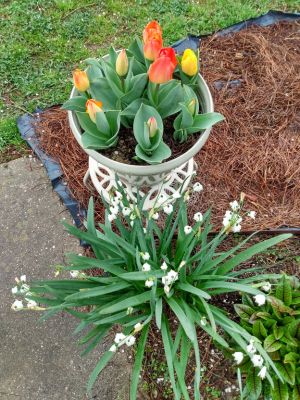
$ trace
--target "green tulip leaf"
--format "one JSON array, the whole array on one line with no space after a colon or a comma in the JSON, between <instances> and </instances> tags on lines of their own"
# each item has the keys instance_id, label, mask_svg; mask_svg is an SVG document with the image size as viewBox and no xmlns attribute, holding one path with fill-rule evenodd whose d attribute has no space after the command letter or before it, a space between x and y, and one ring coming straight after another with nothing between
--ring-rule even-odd
<instances>
[{"instance_id":1,"label":"green tulip leaf","mask_svg":"<svg viewBox=\"0 0 300 400\"><path fill-rule=\"evenodd\" d=\"M162 162L165 159L169 158L171 155L171 151L169 147L163 142L160 142L159 146L158 146L154 152L150 155L145 154L143 150L140 145L137 145L135 149L136 154L138 158L145 161L149 164L158 164Z\"/></svg>"},{"instance_id":2,"label":"green tulip leaf","mask_svg":"<svg viewBox=\"0 0 300 400\"><path fill-rule=\"evenodd\" d=\"M104 135L109 137L110 135L110 127L105 114L102 110L101 112L96 112L96 125L99 131Z\"/></svg>"},{"instance_id":3,"label":"green tulip leaf","mask_svg":"<svg viewBox=\"0 0 300 400\"><path fill-rule=\"evenodd\" d=\"M144 57L143 44L142 42L137 36L131 43L128 48L129 52L133 55L135 59L139 61L140 63L145 64L145 59Z\"/></svg>"},{"instance_id":4,"label":"green tulip leaf","mask_svg":"<svg viewBox=\"0 0 300 400\"><path fill-rule=\"evenodd\" d=\"M117 107L117 103L118 99L117 95L113 92L106 78L98 78L98 79L91 83L90 89L89 90L93 99L97 100L102 102L102 106L103 110L107 110L116 109Z\"/></svg>"},{"instance_id":5,"label":"green tulip leaf","mask_svg":"<svg viewBox=\"0 0 300 400\"><path fill-rule=\"evenodd\" d=\"M87 98L82 96L76 96L67 100L62 106L63 109L74 111L85 112L86 110L86 104Z\"/></svg>"},{"instance_id":6,"label":"green tulip leaf","mask_svg":"<svg viewBox=\"0 0 300 400\"><path fill-rule=\"evenodd\" d=\"M209 128L216 124L217 123L223 121L224 119L223 115L219 113L214 112L210 112L212 113L199 114L195 116L193 126L188 128L187 130L189 134L195 133Z\"/></svg>"},{"instance_id":7,"label":"green tulip leaf","mask_svg":"<svg viewBox=\"0 0 300 400\"><path fill-rule=\"evenodd\" d=\"M148 105L142 103L134 119L133 128L135 138L140 147L145 151L150 152L157 148L159 144L162 139L163 133L163 122L159 114L156 109ZM151 116L155 118L157 123L158 131L154 138L150 139L148 130L145 125Z\"/></svg>"},{"instance_id":8,"label":"green tulip leaf","mask_svg":"<svg viewBox=\"0 0 300 400\"><path fill-rule=\"evenodd\" d=\"M87 149L92 149L99 150L104 149L115 146L117 142L118 137L117 136L111 141L107 141L107 140L100 137L95 137L97 136L92 135L88 132L84 132L81 138L83 147Z\"/></svg>"},{"instance_id":9,"label":"green tulip leaf","mask_svg":"<svg viewBox=\"0 0 300 400\"><path fill-rule=\"evenodd\" d=\"M88 113L84 112L76 112L76 115L78 119L80 125L84 132L85 131L95 135L96 136L98 136L99 132L99 131L96 125L90 118Z\"/></svg>"},{"instance_id":10,"label":"green tulip leaf","mask_svg":"<svg viewBox=\"0 0 300 400\"><path fill-rule=\"evenodd\" d=\"M130 89L128 92L121 96L121 100L123 104L129 105L135 100L139 98L140 98L143 93L147 83L148 79L148 77L146 73L142 73L142 74L132 77L130 81Z\"/></svg>"}]
</instances>

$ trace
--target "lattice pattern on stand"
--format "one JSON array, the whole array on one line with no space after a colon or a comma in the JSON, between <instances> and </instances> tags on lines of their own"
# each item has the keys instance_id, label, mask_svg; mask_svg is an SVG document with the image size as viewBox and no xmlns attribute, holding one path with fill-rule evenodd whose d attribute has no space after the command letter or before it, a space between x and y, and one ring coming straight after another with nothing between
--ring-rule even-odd
<instances>
[{"instance_id":1,"label":"lattice pattern on stand","mask_svg":"<svg viewBox=\"0 0 300 400\"><path fill-rule=\"evenodd\" d=\"M134 202L136 201L137 190L142 197L146 196L143 209L147 210L152 208L157 198L158 194L163 194L169 197L171 195L181 187L184 191L189 184L192 177L196 171L196 164L193 159L191 159L181 166L166 174L161 174L145 176L141 176L125 174L118 174L118 178L123 184L131 200ZM102 194L106 201L110 203L110 194L116 187L116 176L115 172L99 163L90 157L89 160L89 169L84 179L85 185L89 174L95 188L99 194Z\"/></svg>"}]
</instances>

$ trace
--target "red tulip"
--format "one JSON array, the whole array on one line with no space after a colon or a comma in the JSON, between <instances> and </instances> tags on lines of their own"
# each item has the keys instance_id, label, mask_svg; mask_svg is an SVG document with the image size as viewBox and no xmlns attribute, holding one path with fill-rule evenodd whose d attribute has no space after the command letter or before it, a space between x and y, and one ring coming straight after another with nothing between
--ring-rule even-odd
<instances>
[{"instance_id":1,"label":"red tulip","mask_svg":"<svg viewBox=\"0 0 300 400\"><path fill-rule=\"evenodd\" d=\"M148 75L149 73L149 80L154 83L159 84L165 83L172 79L172 75L174 71L175 68L170 58L168 57L159 57L153 62L149 68Z\"/></svg>"},{"instance_id":2,"label":"red tulip","mask_svg":"<svg viewBox=\"0 0 300 400\"><path fill-rule=\"evenodd\" d=\"M154 61L158 56L163 44L162 38L158 35L155 36L147 41L144 45L144 54L145 58L151 61Z\"/></svg>"},{"instance_id":3,"label":"red tulip","mask_svg":"<svg viewBox=\"0 0 300 400\"><path fill-rule=\"evenodd\" d=\"M159 57L166 57L170 58L171 61L174 67L175 68L177 64L176 54L174 49L170 47L165 47L167 48L162 48L159 53Z\"/></svg>"},{"instance_id":4,"label":"red tulip","mask_svg":"<svg viewBox=\"0 0 300 400\"><path fill-rule=\"evenodd\" d=\"M161 38L162 36L162 30L160 26L157 21L153 20L154 21L149 22L144 29L143 34L143 39L144 43L147 43L149 39L158 34Z\"/></svg>"}]
</instances>

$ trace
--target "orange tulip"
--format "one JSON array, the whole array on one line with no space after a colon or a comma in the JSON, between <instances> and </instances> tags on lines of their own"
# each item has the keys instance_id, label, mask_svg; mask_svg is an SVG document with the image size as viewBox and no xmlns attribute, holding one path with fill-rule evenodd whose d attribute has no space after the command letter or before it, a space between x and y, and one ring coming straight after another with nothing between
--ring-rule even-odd
<instances>
[{"instance_id":1,"label":"orange tulip","mask_svg":"<svg viewBox=\"0 0 300 400\"><path fill-rule=\"evenodd\" d=\"M170 58L171 61L174 67L175 68L177 64L176 54L174 49L170 47L165 47L167 48L162 48L159 53L159 57L166 57Z\"/></svg>"},{"instance_id":2,"label":"orange tulip","mask_svg":"<svg viewBox=\"0 0 300 400\"><path fill-rule=\"evenodd\" d=\"M118 55L116 62L116 71L119 76L122 77L126 75L128 71L128 59L125 48L124 50L123 48Z\"/></svg>"},{"instance_id":3,"label":"orange tulip","mask_svg":"<svg viewBox=\"0 0 300 400\"><path fill-rule=\"evenodd\" d=\"M96 120L96 114L97 112L101 112L103 111L101 107L102 107L102 103L101 101L97 101L93 99L89 99L86 103L86 111L89 115L90 118L95 124Z\"/></svg>"},{"instance_id":4,"label":"orange tulip","mask_svg":"<svg viewBox=\"0 0 300 400\"><path fill-rule=\"evenodd\" d=\"M160 26L157 21L153 20L154 21L149 22L144 29L143 34L143 39L144 43L146 43L154 36L158 34L161 38L162 36L162 30Z\"/></svg>"},{"instance_id":5,"label":"orange tulip","mask_svg":"<svg viewBox=\"0 0 300 400\"><path fill-rule=\"evenodd\" d=\"M86 72L79 69L75 69L77 70L73 71L73 77L74 85L78 91L83 92L84 92L88 89L90 85L88 77Z\"/></svg>"},{"instance_id":6,"label":"orange tulip","mask_svg":"<svg viewBox=\"0 0 300 400\"><path fill-rule=\"evenodd\" d=\"M153 62L149 68L148 75L149 73L149 80L154 83L159 84L165 83L172 79L172 75L175 69L173 64L170 58L168 57L159 57Z\"/></svg>"},{"instance_id":7,"label":"orange tulip","mask_svg":"<svg viewBox=\"0 0 300 400\"><path fill-rule=\"evenodd\" d=\"M155 36L147 41L144 45L144 54L145 58L151 61L154 61L158 56L163 44L162 38L158 36Z\"/></svg>"}]
</instances>

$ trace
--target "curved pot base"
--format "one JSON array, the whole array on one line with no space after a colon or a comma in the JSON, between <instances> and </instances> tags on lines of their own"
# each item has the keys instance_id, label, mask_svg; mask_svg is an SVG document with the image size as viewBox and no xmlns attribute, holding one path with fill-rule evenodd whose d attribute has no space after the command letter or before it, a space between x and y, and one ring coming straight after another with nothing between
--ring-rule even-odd
<instances>
[{"instance_id":1,"label":"curved pot base","mask_svg":"<svg viewBox=\"0 0 300 400\"><path fill-rule=\"evenodd\" d=\"M118 174L118 178L126 189L128 195L134 203L136 200L137 190L142 197L146 196L143 208L147 210L152 208L157 200L157 196L163 194L169 197L171 195L180 188L184 191L189 184L192 178L196 173L196 164L192 157L191 159L168 174L158 175L147 175L138 177L130 174ZM89 157L89 169L84 180L85 184L89 175L98 193L104 197L108 203L116 190L116 175L113 170L101 164L91 157Z\"/></svg>"}]
</instances>

